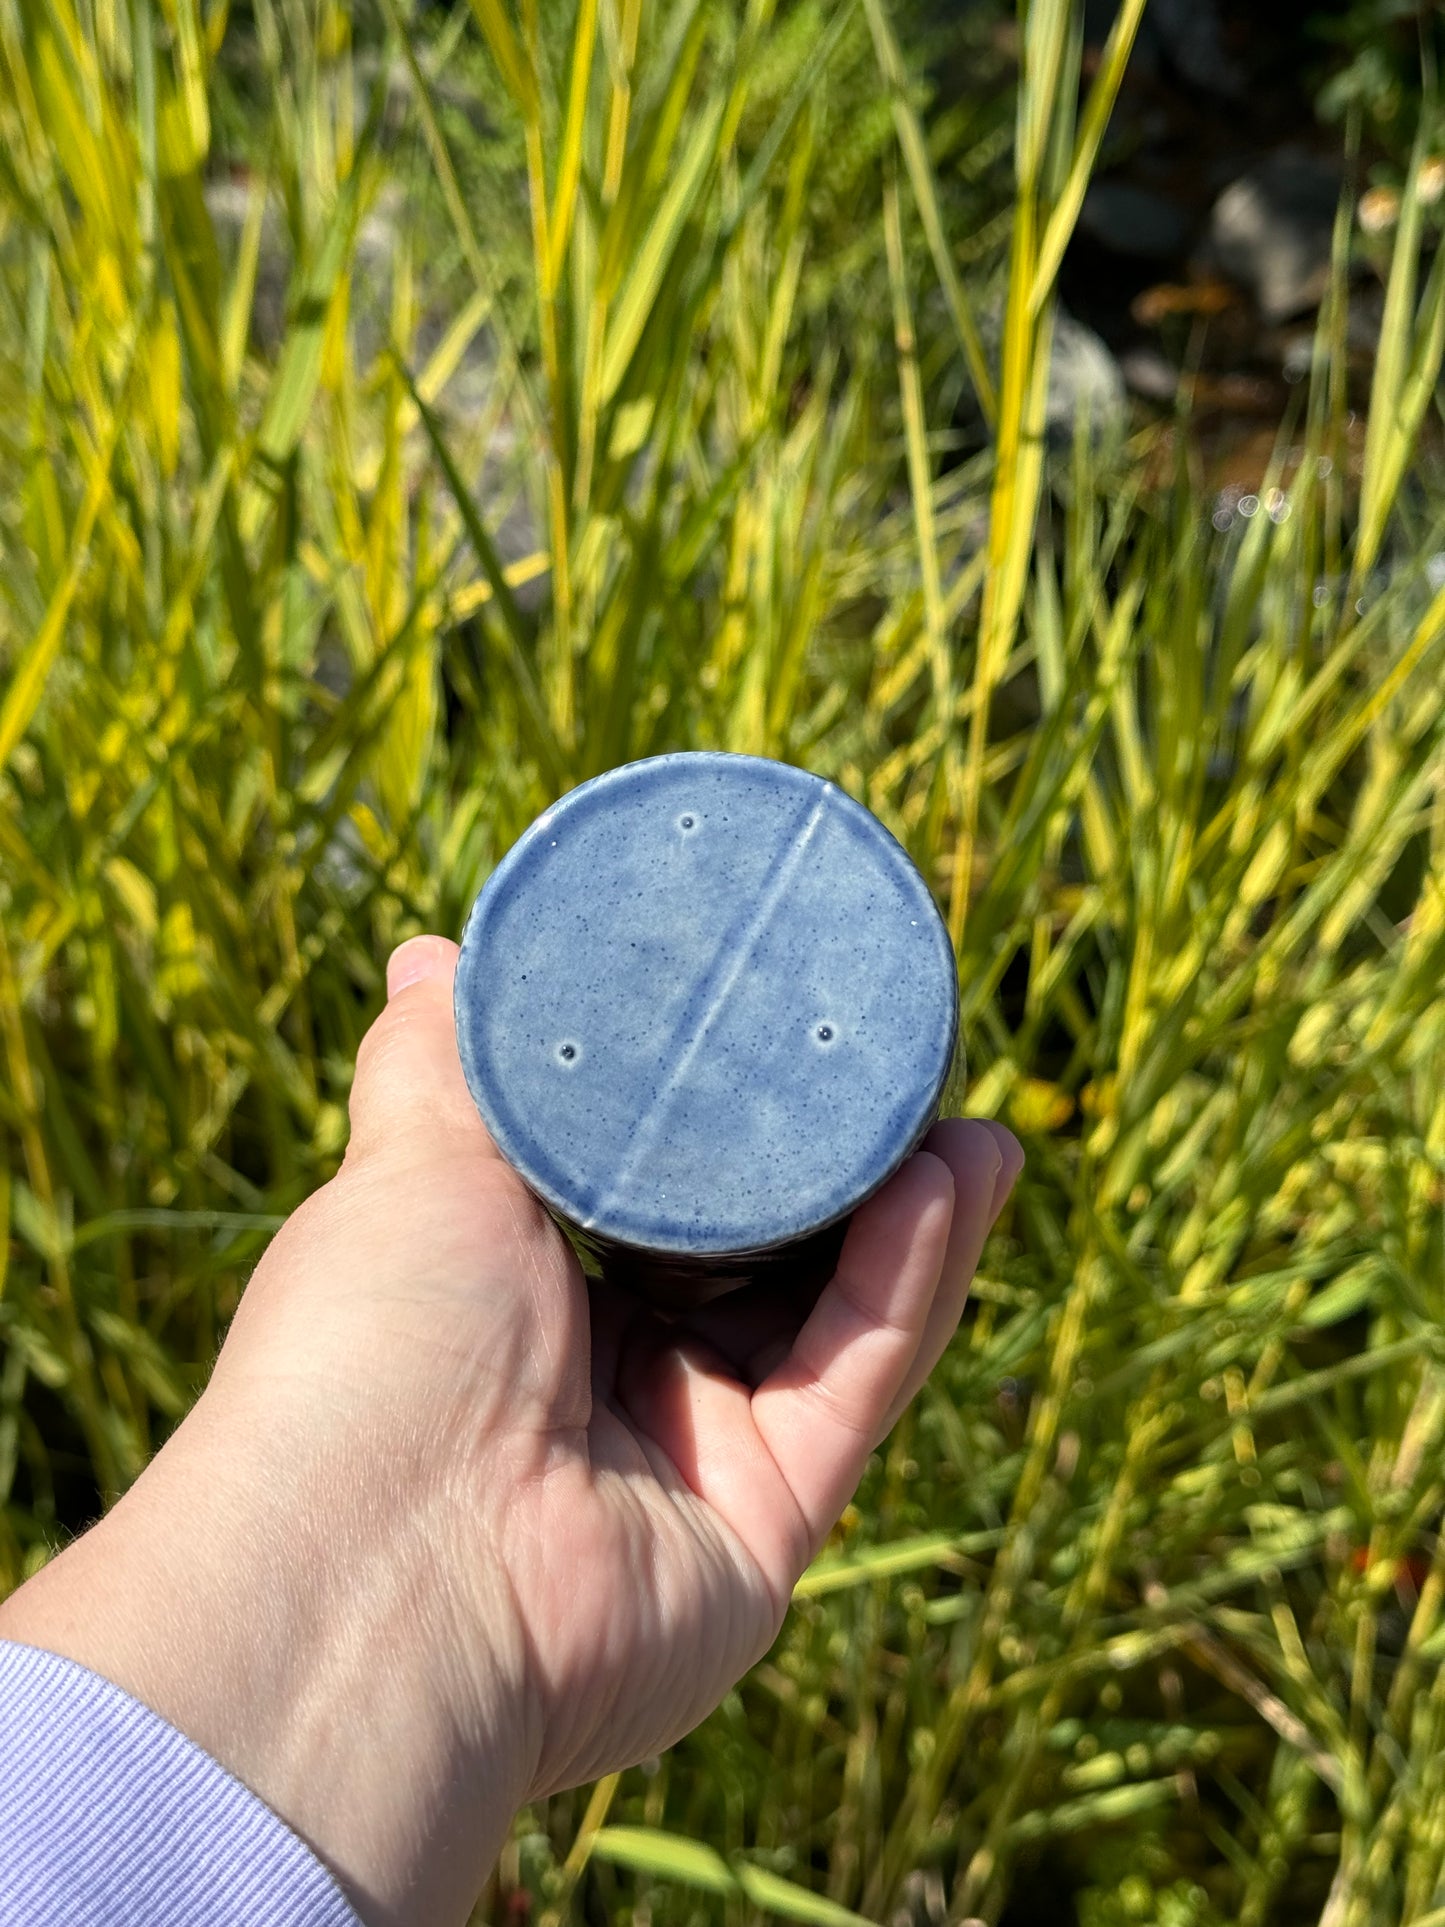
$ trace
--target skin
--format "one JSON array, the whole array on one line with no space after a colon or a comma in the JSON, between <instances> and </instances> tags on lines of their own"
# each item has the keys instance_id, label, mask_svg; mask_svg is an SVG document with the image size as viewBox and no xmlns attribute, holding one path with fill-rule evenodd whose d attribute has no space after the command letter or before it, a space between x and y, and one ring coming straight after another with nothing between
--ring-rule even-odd
<instances>
[{"instance_id":1,"label":"skin","mask_svg":"<svg viewBox=\"0 0 1445 1927\"><path fill-rule=\"evenodd\" d=\"M368 1927L462 1927L521 1803L655 1755L698 1723L776 1638L795 1582L824 1541L874 1449L929 1373L956 1327L981 1247L1024 1161L1014 1136L994 1122L947 1121L852 1221L836 1276L813 1306L734 1293L675 1325L585 1280L566 1241L492 1146L464 1086L451 1015L456 945L431 936L406 943L390 959L387 1007L361 1044L351 1102L352 1134L341 1172L291 1216L249 1282L205 1393L129 1493L0 1608L0 1635L74 1658L148 1704L243 1780L326 1861Z\"/></svg>"}]
</instances>

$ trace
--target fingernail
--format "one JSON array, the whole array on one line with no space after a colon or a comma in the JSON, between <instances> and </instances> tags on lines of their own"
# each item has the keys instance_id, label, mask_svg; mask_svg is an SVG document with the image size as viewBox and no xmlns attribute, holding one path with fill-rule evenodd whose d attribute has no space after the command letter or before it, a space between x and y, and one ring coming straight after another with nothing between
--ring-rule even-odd
<instances>
[{"instance_id":1,"label":"fingernail","mask_svg":"<svg viewBox=\"0 0 1445 1927\"><path fill-rule=\"evenodd\" d=\"M990 1212L990 1229L995 1223L1011 1193L1024 1165L1025 1157L1021 1143L1004 1127L995 1127L1003 1132L1007 1142L1000 1145L1000 1168L996 1176Z\"/></svg>"},{"instance_id":2,"label":"fingernail","mask_svg":"<svg viewBox=\"0 0 1445 1927\"><path fill-rule=\"evenodd\" d=\"M387 995L389 1000L407 986L439 973L445 960L439 955L435 938L423 935L406 940L390 955L386 970Z\"/></svg>"}]
</instances>

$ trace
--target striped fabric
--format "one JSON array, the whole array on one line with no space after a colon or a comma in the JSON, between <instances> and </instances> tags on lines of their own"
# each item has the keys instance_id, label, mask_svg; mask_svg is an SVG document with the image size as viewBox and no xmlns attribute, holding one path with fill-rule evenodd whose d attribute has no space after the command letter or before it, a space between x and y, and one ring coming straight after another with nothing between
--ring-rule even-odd
<instances>
[{"instance_id":1,"label":"striped fabric","mask_svg":"<svg viewBox=\"0 0 1445 1927\"><path fill-rule=\"evenodd\" d=\"M260 1799L181 1733L106 1679L65 1658L28 1646L0 1641L0 1927L361 1927L358 1918L321 1862Z\"/></svg>"}]
</instances>

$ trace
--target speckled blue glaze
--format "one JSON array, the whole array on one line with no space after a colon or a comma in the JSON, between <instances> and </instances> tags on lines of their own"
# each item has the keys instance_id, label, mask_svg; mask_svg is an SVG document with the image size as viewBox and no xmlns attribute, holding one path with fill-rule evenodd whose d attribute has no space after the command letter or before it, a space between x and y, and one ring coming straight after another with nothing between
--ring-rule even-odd
<instances>
[{"instance_id":1,"label":"speckled blue glaze","mask_svg":"<svg viewBox=\"0 0 1445 1927\"><path fill-rule=\"evenodd\" d=\"M598 1249L614 1245L691 1262L776 1249L839 1222L891 1175L933 1120L956 1043L957 987L952 946L927 886L900 845L869 812L829 783L786 764L718 752L669 755L620 767L575 789L537 820L501 862L477 898L464 930L454 993L459 1052L469 1087L498 1148L542 1199Z\"/></svg>"}]
</instances>

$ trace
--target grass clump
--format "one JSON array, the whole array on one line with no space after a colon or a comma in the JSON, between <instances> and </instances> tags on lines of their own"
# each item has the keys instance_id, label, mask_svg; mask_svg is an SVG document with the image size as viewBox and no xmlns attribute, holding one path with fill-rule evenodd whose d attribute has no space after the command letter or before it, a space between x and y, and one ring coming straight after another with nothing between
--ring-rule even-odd
<instances>
[{"instance_id":1,"label":"grass clump","mask_svg":"<svg viewBox=\"0 0 1445 1927\"><path fill-rule=\"evenodd\" d=\"M1363 441L1346 375L1348 206L1310 377L1259 493L1221 509L1201 488L1185 423L1051 449L1043 420L1055 279L1140 14L1127 5L1085 81L1081 9L1031 0L1018 39L1013 183L1001 182L998 102L935 113L911 69L909 17L880 0L709 8L644 0L366 14L257 0L247 9L8 0L0 8L0 865L0 1036L8 1241L0 1309L0 1566L11 1585L130 1480L194 1394L266 1236L339 1159L349 1067L392 943L421 927L453 931L489 867L546 801L605 766L670 747L729 747L806 762L876 809L935 882L959 947L973 1110L1009 1119L1031 1159L944 1368L893 1436L766 1662L667 1760L522 1816L487 1907L599 1918L1032 1919L1366 1923L1431 1919L1445 1904L1441 1208L1445 1193L1441 723L1443 491L1431 440L1445 309L1434 213L1406 186Z\"/></svg>"}]
</instances>

